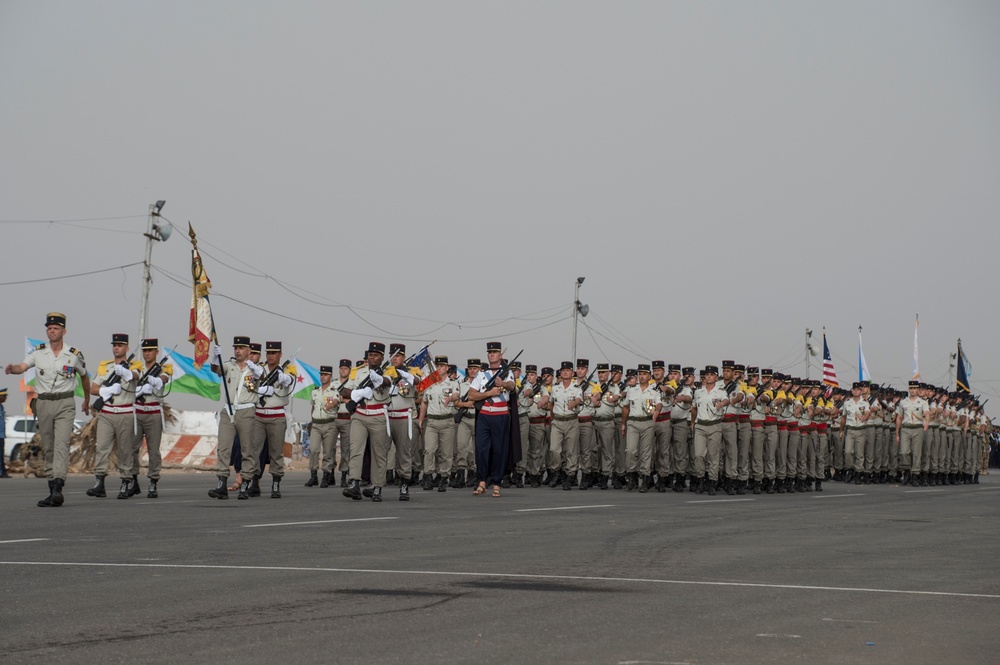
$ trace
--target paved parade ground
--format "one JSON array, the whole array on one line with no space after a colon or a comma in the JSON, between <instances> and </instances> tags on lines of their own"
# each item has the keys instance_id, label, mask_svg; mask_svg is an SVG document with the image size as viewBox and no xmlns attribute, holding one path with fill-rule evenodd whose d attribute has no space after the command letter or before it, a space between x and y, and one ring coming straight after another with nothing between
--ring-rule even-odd
<instances>
[{"instance_id":1,"label":"paved parade ground","mask_svg":"<svg viewBox=\"0 0 1000 665\"><path fill-rule=\"evenodd\" d=\"M823 493L739 497L607 490L509 489L502 498L473 497L470 490L441 493L415 490L410 503L399 503L390 487L382 504L344 499L339 488L304 488L305 471L287 475L281 500L265 498L219 501L206 497L214 478L209 473L165 475L158 499L116 500L113 482L106 500L85 497L91 477L70 477L63 508L39 509L34 503L46 494L44 481L17 479L0 481L0 662L129 663L327 662L349 663L996 663L1000 657L1000 519L1000 475L983 476L980 485L934 488L824 483Z\"/></svg>"}]
</instances>

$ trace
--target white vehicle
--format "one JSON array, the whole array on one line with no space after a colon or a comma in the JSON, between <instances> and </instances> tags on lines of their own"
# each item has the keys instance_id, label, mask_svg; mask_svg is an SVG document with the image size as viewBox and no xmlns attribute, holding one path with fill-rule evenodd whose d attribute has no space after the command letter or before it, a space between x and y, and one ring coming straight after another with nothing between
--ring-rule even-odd
<instances>
[{"instance_id":1,"label":"white vehicle","mask_svg":"<svg viewBox=\"0 0 1000 665\"><path fill-rule=\"evenodd\" d=\"M6 420L4 447L3 453L7 461L13 461L19 456L21 447L31 441L37 430L37 421L33 416L13 415L7 415ZM85 423L79 421L74 421L73 432L78 434Z\"/></svg>"}]
</instances>

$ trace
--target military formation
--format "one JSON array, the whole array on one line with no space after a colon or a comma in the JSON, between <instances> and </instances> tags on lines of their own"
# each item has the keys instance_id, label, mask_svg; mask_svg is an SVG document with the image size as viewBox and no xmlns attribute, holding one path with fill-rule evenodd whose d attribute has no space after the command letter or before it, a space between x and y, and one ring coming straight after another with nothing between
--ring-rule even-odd
<instances>
[{"instance_id":1,"label":"military formation","mask_svg":"<svg viewBox=\"0 0 1000 665\"><path fill-rule=\"evenodd\" d=\"M825 481L933 486L977 483L988 442L997 436L978 399L912 380L905 391L858 381L849 391L728 360L699 370L658 360L625 370L621 364L562 361L557 369L503 359L500 342L487 343L487 360L468 358L463 376L446 355L406 354L406 345L372 341L363 360L320 366L320 384L311 392L308 488L338 486L346 499L380 502L390 486L400 501L411 501L413 489L442 492L467 487L497 497L508 487L675 492L734 495L821 492ZM91 383L82 352L64 343L66 316L54 311L46 317L47 342L33 349L21 364L7 364L7 375L36 369L36 405L50 494L37 503L44 508L63 505L77 378L94 401L97 424L95 482L86 495L105 498L111 450L116 450L120 500L141 494L139 456L143 442L148 450L147 497L157 498L161 467L162 406L173 371L154 337L140 341L142 360L130 356L128 335L112 335L110 359L101 362ZM295 365L283 357L281 341L267 341L263 351L246 336L235 336L230 359L213 343L209 363L222 382L215 484L207 493L213 500L259 498L266 464L271 498L281 499L288 403L296 384ZM82 412L91 413L90 400L83 400ZM234 469L239 482L229 486Z\"/></svg>"}]
</instances>

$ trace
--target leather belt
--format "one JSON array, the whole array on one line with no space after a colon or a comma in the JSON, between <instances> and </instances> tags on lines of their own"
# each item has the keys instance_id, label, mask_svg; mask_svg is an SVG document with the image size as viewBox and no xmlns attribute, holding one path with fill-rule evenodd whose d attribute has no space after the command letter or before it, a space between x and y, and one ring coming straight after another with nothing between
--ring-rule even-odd
<instances>
[{"instance_id":1,"label":"leather belt","mask_svg":"<svg viewBox=\"0 0 1000 665\"><path fill-rule=\"evenodd\" d=\"M336 422L337 418L318 419L315 418L311 421L313 425L326 424Z\"/></svg>"},{"instance_id":2,"label":"leather belt","mask_svg":"<svg viewBox=\"0 0 1000 665\"><path fill-rule=\"evenodd\" d=\"M65 392L54 393L38 394L37 397L38 399L44 401L55 401L74 397L74 391L67 391Z\"/></svg>"},{"instance_id":3,"label":"leather belt","mask_svg":"<svg viewBox=\"0 0 1000 665\"><path fill-rule=\"evenodd\" d=\"M577 416L573 415L557 415L552 417L556 421L561 421L559 422L568 421L572 421L577 420Z\"/></svg>"},{"instance_id":4,"label":"leather belt","mask_svg":"<svg viewBox=\"0 0 1000 665\"><path fill-rule=\"evenodd\" d=\"M701 425L706 426L718 424L724 421L720 419L714 420L698 420L696 425Z\"/></svg>"},{"instance_id":5,"label":"leather belt","mask_svg":"<svg viewBox=\"0 0 1000 665\"><path fill-rule=\"evenodd\" d=\"M546 423L547 419L546 417L535 417L533 418L529 418L529 424L542 424Z\"/></svg>"},{"instance_id":6,"label":"leather belt","mask_svg":"<svg viewBox=\"0 0 1000 665\"><path fill-rule=\"evenodd\" d=\"M432 414L428 414L427 418L433 420L440 420L453 419L453 414L437 414L439 415Z\"/></svg>"},{"instance_id":7,"label":"leather belt","mask_svg":"<svg viewBox=\"0 0 1000 665\"><path fill-rule=\"evenodd\" d=\"M651 421L653 417L649 416L639 417L633 416L629 416L628 419L629 421L638 422L642 422Z\"/></svg>"}]
</instances>

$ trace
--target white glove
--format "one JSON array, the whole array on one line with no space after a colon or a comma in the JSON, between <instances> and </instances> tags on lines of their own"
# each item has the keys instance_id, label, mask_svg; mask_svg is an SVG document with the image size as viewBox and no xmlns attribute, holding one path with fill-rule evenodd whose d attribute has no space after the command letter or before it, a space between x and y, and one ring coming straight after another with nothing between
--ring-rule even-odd
<instances>
[{"instance_id":1,"label":"white glove","mask_svg":"<svg viewBox=\"0 0 1000 665\"><path fill-rule=\"evenodd\" d=\"M211 343L209 351L209 360L211 364L221 365L222 357L222 352L221 347L217 344Z\"/></svg>"},{"instance_id":2,"label":"white glove","mask_svg":"<svg viewBox=\"0 0 1000 665\"><path fill-rule=\"evenodd\" d=\"M406 371L396 370L401 379L412 385L414 384L414 376Z\"/></svg>"},{"instance_id":3,"label":"white glove","mask_svg":"<svg viewBox=\"0 0 1000 665\"><path fill-rule=\"evenodd\" d=\"M105 401L109 401L112 397L122 393L122 387L119 383L113 385L104 385L99 388L99 394Z\"/></svg>"},{"instance_id":4,"label":"white glove","mask_svg":"<svg viewBox=\"0 0 1000 665\"><path fill-rule=\"evenodd\" d=\"M246 363L247 368L251 371L252 374L255 379L259 379L263 375L264 371L262 367L251 361L247 360Z\"/></svg>"},{"instance_id":5,"label":"white glove","mask_svg":"<svg viewBox=\"0 0 1000 665\"><path fill-rule=\"evenodd\" d=\"M382 384L384 380L381 375L374 371L369 371L369 377L372 383L373 387L378 388Z\"/></svg>"},{"instance_id":6,"label":"white glove","mask_svg":"<svg viewBox=\"0 0 1000 665\"><path fill-rule=\"evenodd\" d=\"M292 376L288 374L284 373L279 373L277 381L282 387L287 387L291 385L294 380Z\"/></svg>"},{"instance_id":7,"label":"white glove","mask_svg":"<svg viewBox=\"0 0 1000 665\"><path fill-rule=\"evenodd\" d=\"M154 392L154 388L151 384L147 383L146 385L140 386L137 392L137 396L150 395Z\"/></svg>"},{"instance_id":8,"label":"white glove","mask_svg":"<svg viewBox=\"0 0 1000 665\"><path fill-rule=\"evenodd\" d=\"M351 399L355 402L359 402L363 400L371 399L373 396L373 392L371 388L365 388L363 389L356 389L351 391Z\"/></svg>"},{"instance_id":9,"label":"white glove","mask_svg":"<svg viewBox=\"0 0 1000 665\"><path fill-rule=\"evenodd\" d=\"M129 381L133 379L133 374L132 370L117 363L114 367L114 373L118 375L122 380Z\"/></svg>"},{"instance_id":10,"label":"white glove","mask_svg":"<svg viewBox=\"0 0 1000 665\"><path fill-rule=\"evenodd\" d=\"M271 396L274 394L274 390L273 386L261 386L256 389L257 394L264 396Z\"/></svg>"},{"instance_id":11,"label":"white glove","mask_svg":"<svg viewBox=\"0 0 1000 665\"><path fill-rule=\"evenodd\" d=\"M147 386L151 386L152 390L150 392L162 389L163 385L163 381L159 378L154 376L150 376L147 380Z\"/></svg>"}]
</instances>

